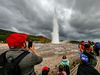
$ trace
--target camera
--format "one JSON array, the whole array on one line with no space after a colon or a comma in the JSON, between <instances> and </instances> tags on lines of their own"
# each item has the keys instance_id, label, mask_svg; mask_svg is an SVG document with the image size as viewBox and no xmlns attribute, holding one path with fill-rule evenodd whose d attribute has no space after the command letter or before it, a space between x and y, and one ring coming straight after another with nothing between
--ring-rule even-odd
<instances>
[{"instance_id":1,"label":"camera","mask_svg":"<svg viewBox=\"0 0 100 75\"><path fill-rule=\"evenodd\" d=\"M28 48L32 47L32 43L34 43L32 41L28 41Z\"/></svg>"}]
</instances>

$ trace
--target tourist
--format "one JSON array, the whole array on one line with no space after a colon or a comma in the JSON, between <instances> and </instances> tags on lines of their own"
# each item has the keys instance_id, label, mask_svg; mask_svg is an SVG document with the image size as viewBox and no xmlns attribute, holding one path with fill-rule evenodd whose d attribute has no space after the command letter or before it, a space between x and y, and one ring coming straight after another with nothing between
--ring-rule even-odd
<instances>
[{"instance_id":1,"label":"tourist","mask_svg":"<svg viewBox=\"0 0 100 75\"><path fill-rule=\"evenodd\" d=\"M94 51L97 57L98 55L99 57L100 53L99 55L100 47L100 43L98 42L96 42L94 47Z\"/></svg>"},{"instance_id":2,"label":"tourist","mask_svg":"<svg viewBox=\"0 0 100 75\"><path fill-rule=\"evenodd\" d=\"M42 74L39 75L48 75L48 74L50 70L50 68L48 66L44 66L42 69Z\"/></svg>"},{"instance_id":3,"label":"tourist","mask_svg":"<svg viewBox=\"0 0 100 75\"><path fill-rule=\"evenodd\" d=\"M60 63L62 65L64 65L64 69L67 74L68 75L70 75L70 64L68 58L64 55L62 58L62 59Z\"/></svg>"},{"instance_id":4,"label":"tourist","mask_svg":"<svg viewBox=\"0 0 100 75\"><path fill-rule=\"evenodd\" d=\"M79 48L80 52L83 52L84 50L84 46L85 42L83 41L82 40L79 44Z\"/></svg>"},{"instance_id":5,"label":"tourist","mask_svg":"<svg viewBox=\"0 0 100 75\"><path fill-rule=\"evenodd\" d=\"M88 57L89 61L89 62L92 66L96 66L97 62L97 60L95 54L91 51L90 46L89 44L85 44L85 46L83 54L84 54Z\"/></svg>"},{"instance_id":6,"label":"tourist","mask_svg":"<svg viewBox=\"0 0 100 75\"><path fill-rule=\"evenodd\" d=\"M88 56L84 55L86 54L81 53L80 56L81 62L78 67L77 74L78 75L100 75L100 74L94 67L90 65L89 61Z\"/></svg>"},{"instance_id":7,"label":"tourist","mask_svg":"<svg viewBox=\"0 0 100 75\"><path fill-rule=\"evenodd\" d=\"M94 48L94 42L88 40L88 44L90 45L90 51L93 52Z\"/></svg>"},{"instance_id":8,"label":"tourist","mask_svg":"<svg viewBox=\"0 0 100 75\"><path fill-rule=\"evenodd\" d=\"M57 75L67 75L66 71L64 69L64 65L59 65Z\"/></svg>"},{"instance_id":9,"label":"tourist","mask_svg":"<svg viewBox=\"0 0 100 75\"><path fill-rule=\"evenodd\" d=\"M26 44L26 40L28 36L29 35L24 34L14 33L9 36L8 37L6 40L8 44L9 48L9 50L6 54L7 59L8 57L12 57L13 59L20 55L21 54L25 51L28 51L30 53L26 55L19 63L19 65L21 73L20 75L35 75L34 66L41 63L42 62L42 58L40 56L37 52L37 50L36 50L31 47L30 49L28 48L27 48ZM15 73L14 75L16 75Z\"/></svg>"}]
</instances>

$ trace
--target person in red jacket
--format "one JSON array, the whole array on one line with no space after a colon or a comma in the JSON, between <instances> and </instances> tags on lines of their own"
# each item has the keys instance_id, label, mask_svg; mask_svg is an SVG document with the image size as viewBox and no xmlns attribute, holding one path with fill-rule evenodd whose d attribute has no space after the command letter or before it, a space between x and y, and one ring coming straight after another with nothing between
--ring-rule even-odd
<instances>
[{"instance_id":1,"label":"person in red jacket","mask_svg":"<svg viewBox=\"0 0 100 75\"><path fill-rule=\"evenodd\" d=\"M81 41L79 45L80 52L83 52L84 51L84 47L85 43L84 41Z\"/></svg>"}]
</instances>

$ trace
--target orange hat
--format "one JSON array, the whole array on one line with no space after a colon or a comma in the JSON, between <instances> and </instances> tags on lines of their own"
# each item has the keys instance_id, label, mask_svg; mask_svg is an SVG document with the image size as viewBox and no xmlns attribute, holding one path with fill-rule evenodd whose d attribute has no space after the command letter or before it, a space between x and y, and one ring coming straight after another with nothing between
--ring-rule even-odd
<instances>
[{"instance_id":1,"label":"orange hat","mask_svg":"<svg viewBox=\"0 0 100 75\"><path fill-rule=\"evenodd\" d=\"M10 35L6 40L6 42L7 42L9 47L12 48L14 48L19 47L19 48L23 46L28 36L25 34L14 33Z\"/></svg>"},{"instance_id":2,"label":"orange hat","mask_svg":"<svg viewBox=\"0 0 100 75\"><path fill-rule=\"evenodd\" d=\"M45 66L42 68L42 71L49 71L49 67Z\"/></svg>"}]
</instances>

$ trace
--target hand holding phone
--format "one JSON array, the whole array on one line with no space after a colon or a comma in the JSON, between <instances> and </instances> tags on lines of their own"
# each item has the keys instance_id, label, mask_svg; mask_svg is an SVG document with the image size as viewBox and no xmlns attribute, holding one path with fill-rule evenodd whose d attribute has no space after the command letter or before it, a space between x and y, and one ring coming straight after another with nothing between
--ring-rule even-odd
<instances>
[{"instance_id":1,"label":"hand holding phone","mask_svg":"<svg viewBox=\"0 0 100 75\"><path fill-rule=\"evenodd\" d=\"M32 47L32 43L34 42L30 41L28 43L28 48L31 48Z\"/></svg>"}]
</instances>

